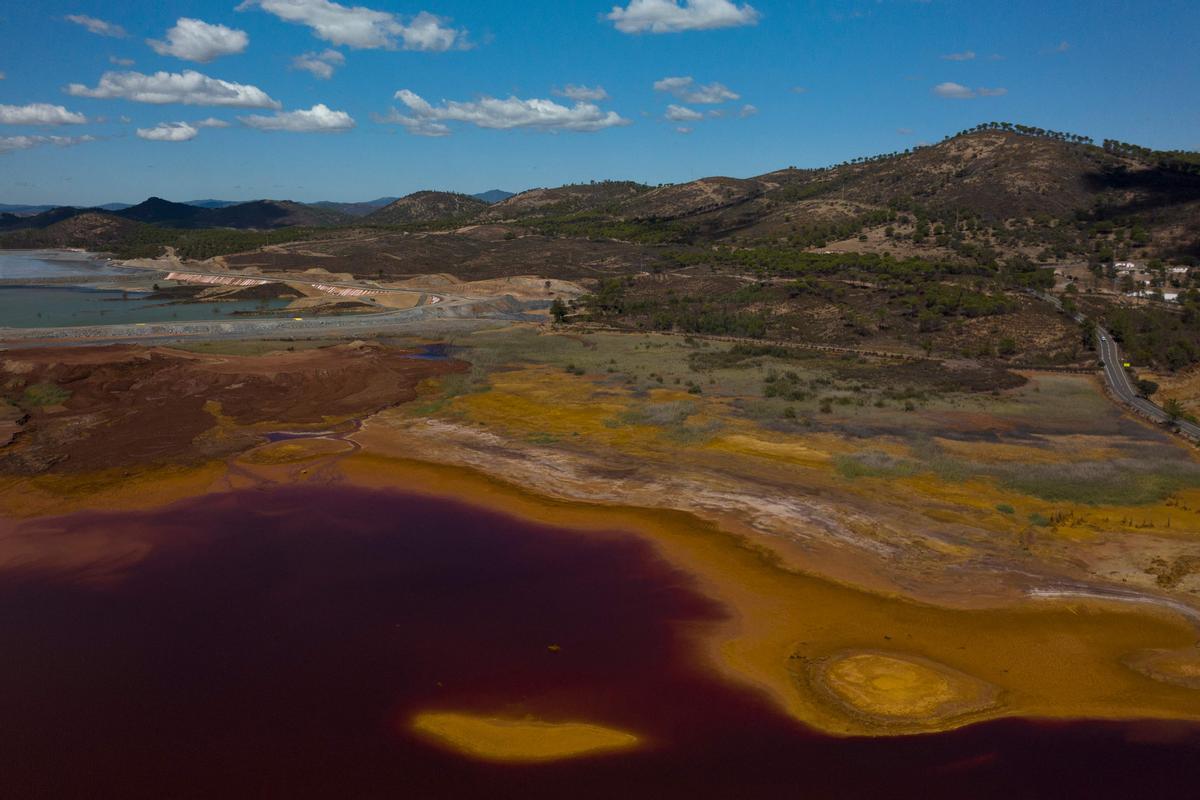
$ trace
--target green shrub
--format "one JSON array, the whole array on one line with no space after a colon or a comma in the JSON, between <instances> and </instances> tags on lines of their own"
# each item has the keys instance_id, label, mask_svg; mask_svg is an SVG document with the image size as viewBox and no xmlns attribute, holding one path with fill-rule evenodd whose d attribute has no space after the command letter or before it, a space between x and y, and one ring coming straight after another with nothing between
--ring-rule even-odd
<instances>
[{"instance_id":1,"label":"green shrub","mask_svg":"<svg viewBox=\"0 0 1200 800\"><path fill-rule=\"evenodd\" d=\"M60 405L66 402L71 396L71 392L51 383L39 383L26 388L22 400L22 404L28 407L39 407Z\"/></svg>"}]
</instances>

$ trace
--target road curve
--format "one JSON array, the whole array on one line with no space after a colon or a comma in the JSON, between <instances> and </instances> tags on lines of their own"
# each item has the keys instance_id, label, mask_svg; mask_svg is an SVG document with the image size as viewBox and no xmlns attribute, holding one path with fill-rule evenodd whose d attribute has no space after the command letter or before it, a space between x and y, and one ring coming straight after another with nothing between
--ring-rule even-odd
<instances>
[{"instance_id":1,"label":"road curve","mask_svg":"<svg viewBox=\"0 0 1200 800\"><path fill-rule=\"evenodd\" d=\"M1103 362L1105 378L1111 390L1120 400L1156 422L1173 424L1183 433L1194 439L1200 439L1200 426L1186 420L1180 419L1173 420L1163 409L1138 393L1123 365L1124 361L1120 349L1107 331L1098 327L1097 334L1099 338L1098 349Z\"/></svg>"},{"instance_id":2,"label":"road curve","mask_svg":"<svg viewBox=\"0 0 1200 800\"><path fill-rule=\"evenodd\" d=\"M1139 394L1124 366L1124 358L1119 347L1108 331L1098 325L1096 331L1098 352L1102 363L1105 380L1115 397L1123 403L1156 422L1173 425L1183 434L1195 440L1200 440L1200 425L1181 419L1174 420L1159 406ZM1063 311L1062 303L1059 299L1047 293L1033 292L1036 296ZM1081 324L1087 320L1082 314L1073 314L1073 318Z\"/></svg>"}]
</instances>

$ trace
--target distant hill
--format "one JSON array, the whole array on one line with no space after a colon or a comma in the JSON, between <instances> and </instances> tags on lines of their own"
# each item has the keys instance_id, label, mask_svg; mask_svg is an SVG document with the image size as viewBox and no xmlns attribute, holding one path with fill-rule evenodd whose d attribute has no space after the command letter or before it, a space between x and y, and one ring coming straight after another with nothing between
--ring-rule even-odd
<instances>
[{"instance_id":1,"label":"distant hill","mask_svg":"<svg viewBox=\"0 0 1200 800\"><path fill-rule=\"evenodd\" d=\"M172 202L156 197L151 197L141 203L115 213L126 219L169 227L187 228L204 226L206 219L206 209L193 205Z\"/></svg>"},{"instance_id":2,"label":"distant hill","mask_svg":"<svg viewBox=\"0 0 1200 800\"><path fill-rule=\"evenodd\" d=\"M209 208L152 197L136 205L105 213L126 220L169 228L194 229L211 228L266 229L297 226L315 227L345 224L353 218L337 211L288 201L261 200ZM102 210L59 207L30 216L20 217L8 214L0 218L0 230L31 229L44 229L61 221L84 214L94 214Z\"/></svg>"},{"instance_id":3,"label":"distant hill","mask_svg":"<svg viewBox=\"0 0 1200 800\"><path fill-rule=\"evenodd\" d=\"M366 216L363 221L378 224L399 224L429 222L460 217L470 217L487 208L487 203L469 195L446 192L430 191L420 191L401 198Z\"/></svg>"},{"instance_id":4,"label":"distant hill","mask_svg":"<svg viewBox=\"0 0 1200 800\"><path fill-rule=\"evenodd\" d=\"M1084 137L994 122L909 151L859 158L826 168L802 169L790 167L748 178L718 176L655 187L631 181L603 181L533 189L513 195L496 190L476 196L434 190L356 203L300 203L266 200L209 207L151 199L108 216L170 228L267 229L365 224L451 228L473 224L464 242L441 236L423 244L431 262L456 257L454 247L491 257L525 237L649 246L767 245L820 250L838 243L840 250L914 254L988 262L1014 254L1040 261L1178 258L1200 258L1200 155L1176 152L1163 153L1115 141L1098 146ZM98 210L63 207L23 216L0 210L0 231L41 230ZM369 238L348 230L345 242Z\"/></svg>"},{"instance_id":5,"label":"distant hill","mask_svg":"<svg viewBox=\"0 0 1200 800\"><path fill-rule=\"evenodd\" d=\"M29 216L8 215L0 220L0 229L8 230L17 229L43 229L62 221L88 212L88 209L82 209L68 206L55 208Z\"/></svg>"},{"instance_id":6,"label":"distant hill","mask_svg":"<svg viewBox=\"0 0 1200 800\"><path fill-rule=\"evenodd\" d=\"M236 205L244 201L234 201L211 199L196 200L186 201L185 204L203 208L223 208Z\"/></svg>"},{"instance_id":7,"label":"distant hill","mask_svg":"<svg viewBox=\"0 0 1200 800\"><path fill-rule=\"evenodd\" d=\"M473 197L489 204L500 202L514 196L514 193L498 189L494 189L471 195Z\"/></svg>"},{"instance_id":8,"label":"distant hill","mask_svg":"<svg viewBox=\"0 0 1200 800\"><path fill-rule=\"evenodd\" d=\"M630 181L602 181L585 184L575 184L554 188L539 188L525 191L511 196L488 207L483 216L488 219L508 219L532 216L545 216L586 211L615 210L621 203L626 202L650 190L650 186Z\"/></svg>"},{"instance_id":9,"label":"distant hill","mask_svg":"<svg viewBox=\"0 0 1200 800\"><path fill-rule=\"evenodd\" d=\"M31 205L9 204L0 204L0 214L7 214L17 216L30 216L48 211L56 207L52 205Z\"/></svg>"},{"instance_id":10,"label":"distant hill","mask_svg":"<svg viewBox=\"0 0 1200 800\"><path fill-rule=\"evenodd\" d=\"M52 205L14 205L0 204L0 213L9 213L18 216L31 216L49 211L64 206ZM117 211L129 208L131 204L114 202L101 205L94 208L105 211Z\"/></svg>"},{"instance_id":11,"label":"distant hill","mask_svg":"<svg viewBox=\"0 0 1200 800\"><path fill-rule=\"evenodd\" d=\"M321 201L308 204L313 207L341 213L354 217L364 217L373 212L396 201L398 197L383 197L371 201L353 202Z\"/></svg>"},{"instance_id":12,"label":"distant hill","mask_svg":"<svg viewBox=\"0 0 1200 800\"><path fill-rule=\"evenodd\" d=\"M762 196L769 186L756 179L740 179L724 177L711 177L683 184L675 184L650 190L622 203L617 213L624 218L643 220L670 220L718 210L738 205Z\"/></svg>"},{"instance_id":13,"label":"distant hill","mask_svg":"<svg viewBox=\"0 0 1200 800\"><path fill-rule=\"evenodd\" d=\"M87 247L98 250L117 249L134 237L143 226L136 222L120 218L108 213L83 210L36 228L26 226L5 235L3 246L11 248L24 248Z\"/></svg>"},{"instance_id":14,"label":"distant hill","mask_svg":"<svg viewBox=\"0 0 1200 800\"><path fill-rule=\"evenodd\" d=\"M258 200L205 211L201 219L205 227L255 228L261 229L297 226L319 227L342 224L350 221L350 217L340 212L290 201Z\"/></svg>"}]
</instances>

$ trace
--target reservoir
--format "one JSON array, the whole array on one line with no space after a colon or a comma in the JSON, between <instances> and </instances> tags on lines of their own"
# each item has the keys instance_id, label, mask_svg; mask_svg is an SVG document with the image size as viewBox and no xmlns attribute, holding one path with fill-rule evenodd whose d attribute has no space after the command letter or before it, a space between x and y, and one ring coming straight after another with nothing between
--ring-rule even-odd
<instances>
[{"instance_id":1,"label":"reservoir","mask_svg":"<svg viewBox=\"0 0 1200 800\"><path fill-rule=\"evenodd\" d=\"M0 251L0 327L30 328L197 321L265 316L288 305L288 300L278 299L188 303L169 303L144 290L152 281L153 273L119 268L92 254L72 251ZM143 292L119 288L125 283Z\"/></svg>"},{"instance_id":2,"label":"reservoir","mask_svg":"<svg viewBox=\"0 0 1200 800\"><path fill-rule=\"evenodd\" d=\"M10 282L15 279L59 279L71 277L98 278L129 275L131 271L112 266L106 260L91 253L67 250L0 250L0 281Z\"/></svg>"},{"instance_id":3,"label":"reservoir","mask_svg":"<svg viewBox=\"0 0 1200 800\"><path fill-rule=\"evenodd\" d=\"M197 303L169 304L160 299L150 299L150 293L97 289L84 286L0 286L0 327L28 328L210 320L238 316L243 318L286 307L289 301L279 299Z\"/></svg>"},{"instance_id":4,"label":"reservoir","mask_svg":"<svg viewBox=\"0 0 1200 800\"><path fill-rule=\"evenodd\" d=\"M707 666L695 641L727 612L633 535L559 529L449 500L344 486L308 486L225 492L146 512L83 513L0 525L0 796L119 798L351 798L400 797L653 798L758 797L1084 798L1177 796L1200 777L1197 727L1187 724L998 721L931 736L835 738L808 731L753 688L729 682ZM469 758L413 734L410 721L424 711L585 722L633 733L641 744L631 750L538 764L502 764Z\"/></svg>"}]
</instances>

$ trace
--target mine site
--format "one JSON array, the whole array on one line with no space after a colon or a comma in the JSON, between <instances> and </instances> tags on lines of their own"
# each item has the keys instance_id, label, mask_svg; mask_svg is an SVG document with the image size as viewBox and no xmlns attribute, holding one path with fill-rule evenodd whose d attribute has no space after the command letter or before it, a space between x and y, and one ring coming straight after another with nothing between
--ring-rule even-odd
<instances>
[{"instance_id":1,"label":"mine site","mask_svg":"<svg viewBox=\"0 0 1200 800\"><path fill-rule=\"evenodd\" d=\"M546 7L520 35L499 8L369 9L316 0L253 0L234 9L204 1L166 10L24 9L0 23L26 55L0 67L0 193L0 292L0 796L16 798L441 798L506 797L1125 798L1190 796L1200 753L1200 153L1162 106L1136 126L1103 109L1159 96L1117 70L1104 86L1087 63L1104 36L1068 9L1042 10L1072 36L1029 54L984 27L1027 38L1035 26L1025 5L884 4L833 17L785 4L644 0L585 10ZM771 89L784 21L834 37L849 23L914 60L866 114L823 96L834 73ZM1135 52L1182 76L1195 58L1156 46L1199 20L1190 9L1153 2ZM532 68L565 59L596 78L528 93ZM26 43L64 40L102 67L57 56L39 77ZM440 60L487 67L502 84L472 95ZM683 44L707 40L729 48L686 70ZM1037 85L1088 96L1088 111L1034 97ZM366 77L400 70L406 81L377 98ZM620 52L620 74L596 52ZM868 136L868 115L893 120ZM822 108L817 125L793 106Z\"/></svg>"}]
</instances>

